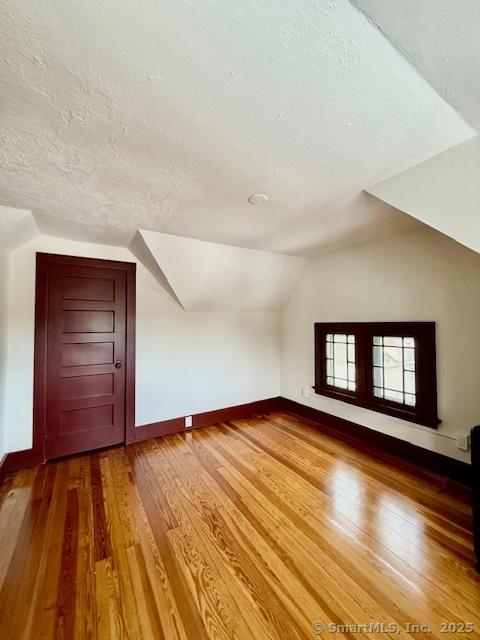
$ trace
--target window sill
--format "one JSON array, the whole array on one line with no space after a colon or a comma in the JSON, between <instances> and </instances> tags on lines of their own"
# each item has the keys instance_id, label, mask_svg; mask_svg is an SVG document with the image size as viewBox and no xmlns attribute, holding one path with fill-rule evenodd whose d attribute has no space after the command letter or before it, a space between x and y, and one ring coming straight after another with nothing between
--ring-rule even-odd
<instances>
[{"instance_id":1,"label":"window sill","mask_svg":"<svg viewBox=\"0 0 480 640\"><path fill-rule=\"evenodd\" d=\"M338 400L361 408L368 409L386 415L404 420L416 424L434 429L437 429L441 421L438 417L424 416L412 413L401 408L397 408L392 406L383 405L379 403L364 400L355 395L351 392L340 390L336 390L329 387L328 388L312 386L316 394Z\"/></svg>"}]
</instances>

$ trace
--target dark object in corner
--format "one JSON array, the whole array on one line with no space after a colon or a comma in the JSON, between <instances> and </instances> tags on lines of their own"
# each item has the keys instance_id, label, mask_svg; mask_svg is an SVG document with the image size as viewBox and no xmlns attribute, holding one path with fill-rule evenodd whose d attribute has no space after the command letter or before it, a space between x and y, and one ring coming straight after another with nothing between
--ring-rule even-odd
<instances>
[{"instance_id":1,"label":"dark object in corner","mask_svg":"<svg viewBox=\"0 0 480 640\"><path fill-rule=\"evenodd\" d=\"M472 472L472 487L473 491L472 495L473 507L473 521L474 545L477 562L477 570L480 570L480 425L474 427L471 431L471 450Z\"/></svg>"}]
</instances>

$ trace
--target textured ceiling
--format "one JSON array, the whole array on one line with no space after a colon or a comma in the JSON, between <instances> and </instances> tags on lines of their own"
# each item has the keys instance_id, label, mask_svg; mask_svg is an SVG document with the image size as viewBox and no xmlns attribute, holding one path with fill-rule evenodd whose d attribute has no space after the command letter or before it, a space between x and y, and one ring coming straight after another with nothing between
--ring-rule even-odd
<instances>
[{"instance_id":1,"label":"textured ceiling","mask_svg":"<svg viewBox=\"0 0 480 640\"><path fill-rule=\"evenodd\" d=\"M480 2L476 0L463 0L456 2L449 0L352 0L352 1L412 64L440 95L456 109L469 122L480 131Z\"/></svg>"},{"instance_id":2,"label":"textured ceiling","mask_svg":"<svg viewBox=\"0 0 480 640\"><path fill-rule=\"evenodd\" d=\"M128 245L138 228L148 229L248 247L302 254L390 231L409 222L401 214L361 194L362 189L469 138L474 132L366 18L345 0L306 2L271 0L254 3L206 1L113 0L70 2L55 0L4 0L1 6L2 41L0 45L1 93L0 203L33 210L42 231L61 236ZM268 193L271 203L262 207L247 205L248 194L258 191Z\"/></svg>"}]
</instances>

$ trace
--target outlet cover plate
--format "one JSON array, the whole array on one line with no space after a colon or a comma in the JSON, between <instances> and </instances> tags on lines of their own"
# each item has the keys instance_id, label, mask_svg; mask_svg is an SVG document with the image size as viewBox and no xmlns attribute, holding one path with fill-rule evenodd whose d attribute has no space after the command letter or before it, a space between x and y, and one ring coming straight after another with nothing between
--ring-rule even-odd
<instances>
[{"instance_id":1,"label":"outlet cover plate","mask_svg":"<svg viewBox=\"0 0 480 640\"><path fill-rule=\"evenodd\" d=\"M457 433L456 436L456 447L460 449L461 450L468 451L470 448L470 434L466 433Z\"/></svg>"}]
</instances>

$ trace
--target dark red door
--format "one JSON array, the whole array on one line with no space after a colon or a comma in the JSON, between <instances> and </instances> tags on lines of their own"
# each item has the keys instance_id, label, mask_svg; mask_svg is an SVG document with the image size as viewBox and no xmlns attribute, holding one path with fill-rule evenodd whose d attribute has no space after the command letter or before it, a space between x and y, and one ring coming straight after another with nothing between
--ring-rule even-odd
<instances>
[{"instance_id":1,"label":"dark red door","mask_svg":"<svg viewBox=\"0 0 480 640\"><path fill-rule=\"evenodd\" d=\"M48 303L47 318L45 431L46 435L46 458L52 458L125 442L125 365L126 343L126 271L62 264L48 264Z\"/></svg>"}]
</instances>

